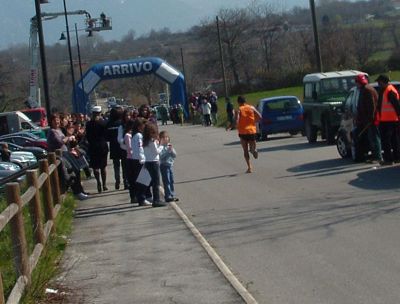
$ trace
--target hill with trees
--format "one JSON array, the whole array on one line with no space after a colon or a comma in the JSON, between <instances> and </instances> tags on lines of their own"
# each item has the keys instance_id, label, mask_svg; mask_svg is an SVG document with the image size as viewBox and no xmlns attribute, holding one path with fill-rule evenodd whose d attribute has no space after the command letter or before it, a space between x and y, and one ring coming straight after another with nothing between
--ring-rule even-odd
<instances>
[{"instance_id":1,"label":"hill with trees","mask_svg":"<svg viewBox=\"0 0 400 304\"><path fill-rule=\"evenodd\" d=\"M300 84L304 74L316 71L313 33L311 23L311 15L308 9L297 7L288 12L278 12L273 6L256 1L246 8L222 9L218 12L220 32L229 90L232 94L271 89ZM318 22L323 66L324 70L359 69L372 74L400 68L399 39L399 30L397 24L398 12L391 0L349 1L320 0L316 9ZM99 33L93 37L80 36L80 47L84 70L94 64L99 62L151 56L163 58L181 71L184 63L188 92L213 89L222 95L222 81L217 29L215 17L210 17L185 32L175 33L166 28L139 37L132 30L119 41L105 42ZM30 60L27 44L0 51L0 102L2 109L21 109L28 95L29 65ZM67 48L65 42L46 47L51 102L59 111L70 110L72 89ZM158 93L165 92L165 84L153 76L107 81L99 85L97 93L102 96L112 95L123 98L132 104L144 102L153 103L158 102ZM75 42L72 35L73 53L76 79L79 72Z\"/></svg>"}]
</instances>

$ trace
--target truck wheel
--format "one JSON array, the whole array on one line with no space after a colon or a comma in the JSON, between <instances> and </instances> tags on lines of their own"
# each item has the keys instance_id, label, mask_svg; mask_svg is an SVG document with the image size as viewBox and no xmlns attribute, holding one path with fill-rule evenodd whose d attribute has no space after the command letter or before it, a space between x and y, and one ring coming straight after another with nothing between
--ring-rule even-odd
<instances>
[{"instance_id":1,"label":"truck wheel","mask_svg":"<svg viewBox=\"0 0 400 304\"><path fill-rule=\"evenodd\" d=\"M327 144L334 144L335 142L335 133L332 128L328 119L325 119L324 122L324 128L325 136Z\"/></svg>"},{"instance_id":2,"label":"truck wheel","mask_svg":"<svg viewBox=\"0 0 400 304\"><path fill-rule=\"evenodd\" d=\"M317 139L317 130L316 126L312 125L311 120L308 118L307 117L305 124L305 134L309 143L315 143Z\"/></svg>"},{"instance_id":3,"label":"truck wheel","mask_svg":"<svg viewBox=\"0 0 400 304\"><path fill-rule=\"evenodd\" d=\"M337 150L339 154L342 158L349 158L351 155L351 149L348 148L348 145L347 140L344 135L343 133L342 133L338 135L338 137L336 143Z\"/></svg>"}]
</instances>

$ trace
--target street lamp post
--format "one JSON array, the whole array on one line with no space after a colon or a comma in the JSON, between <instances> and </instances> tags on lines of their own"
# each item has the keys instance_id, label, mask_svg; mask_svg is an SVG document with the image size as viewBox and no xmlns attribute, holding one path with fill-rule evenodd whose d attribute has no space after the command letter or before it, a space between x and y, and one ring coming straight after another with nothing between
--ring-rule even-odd
<instances>
[{"instance_id":1,"label":"street lamp post","mask_svg":"<svg viewBox=\"0 0 400 304\"><path fill-rule=\"evenodd\" d=\"M73 102L74 108L76 108L77 96L76 97L75 83L75 79L73 63L72 57L71 46L70 36L69 31L68 18L67 13L66 2L67 1L63 0L64 9L64 13L66 26L67 40L69 56L70 66L71 78L72 82L73 98Z\"/></svg>"},{"instance_id":2,"label":"street lamp post","mask_svg":"<svg viewBox=\"0 0 400 304\"><path fill-rule=\"evenodd\" d=\"M82 84L82 97L84 100L84 84L83 80L82 65L81 58L80 47L78 33L77 25L75 22L75 30L77 46L78 59L79 65L80 77Z\"/></svg>"},{"instance_id":3,"label":"street lamp post","mask_svg":"<svg viewBox=\"0 0 400 304\"><path fill-rule=\"evenodd\" d=\"M42 72L43 84L44 88L45 104L47 115L50 115L51 111L50 102L49 91L47 71L46 58L45 54L44 41L41 12L40 4L42 3L46 3L49 1L45 0L35 0L36 19L39 37L39 43L41 62Z\"/></svg>"}]
</instances>

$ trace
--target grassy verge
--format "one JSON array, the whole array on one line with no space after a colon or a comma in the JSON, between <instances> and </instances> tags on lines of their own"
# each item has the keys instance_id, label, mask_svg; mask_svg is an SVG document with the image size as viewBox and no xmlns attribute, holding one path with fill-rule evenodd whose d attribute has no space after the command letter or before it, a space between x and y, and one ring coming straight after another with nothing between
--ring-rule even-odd
<instances>
[{"instance_id":1,"label":"grassy verge","mask_svg":"<svg viewBox=\"0 0 400 304\"><path fill-rule=\"evenodd\" d=\"M32 284L26 291L21 303L41 303L45 297L45 288L50 280L56 276L59 272L59 263L68 241L68 237L72 229L73 212L75 207L75 201L72 195L67 195L64 201L61 209L56 219L56 231L49 239L37 265L32 275ZM14 269L10 231L8 226L0 233L0 268L3 278L4 290L6 299L12 289L16 280L16 275ZM28 244L29 242L29 252L32 253L33 243L32 232L31 232L29 216L24 210L25 225ZM0 211L4 210L6 204L4 199L0 199Z\"/></svg>"}]
</instances>

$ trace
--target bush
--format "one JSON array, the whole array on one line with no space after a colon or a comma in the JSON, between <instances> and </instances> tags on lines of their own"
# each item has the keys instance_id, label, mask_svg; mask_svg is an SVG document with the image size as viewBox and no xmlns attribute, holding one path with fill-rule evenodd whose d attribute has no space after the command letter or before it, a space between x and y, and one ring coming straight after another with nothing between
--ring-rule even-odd
<instances>
[{"instance_id":1,"label":"bush","mask_svg":"<svg viewBox=\"0 0 400 304\"><path fill-rule=\"evenodd\" d=\"M367 73L370 75L378 74L388 70L388 62L385 60L370 60L372 61L368 61L365 65L361 67L362 71Z\"/></svg>"},{"instance_id":2,"label":"bush","mask_svg":"<svg viewBox=\"0 0 400 304\"><path fill-rule=\"evenodd\" d=\"M388 68L391 70L399 70L400 68L400 51L394 51L390 57L388 61Z\"/></svg>"}]
</instances>

